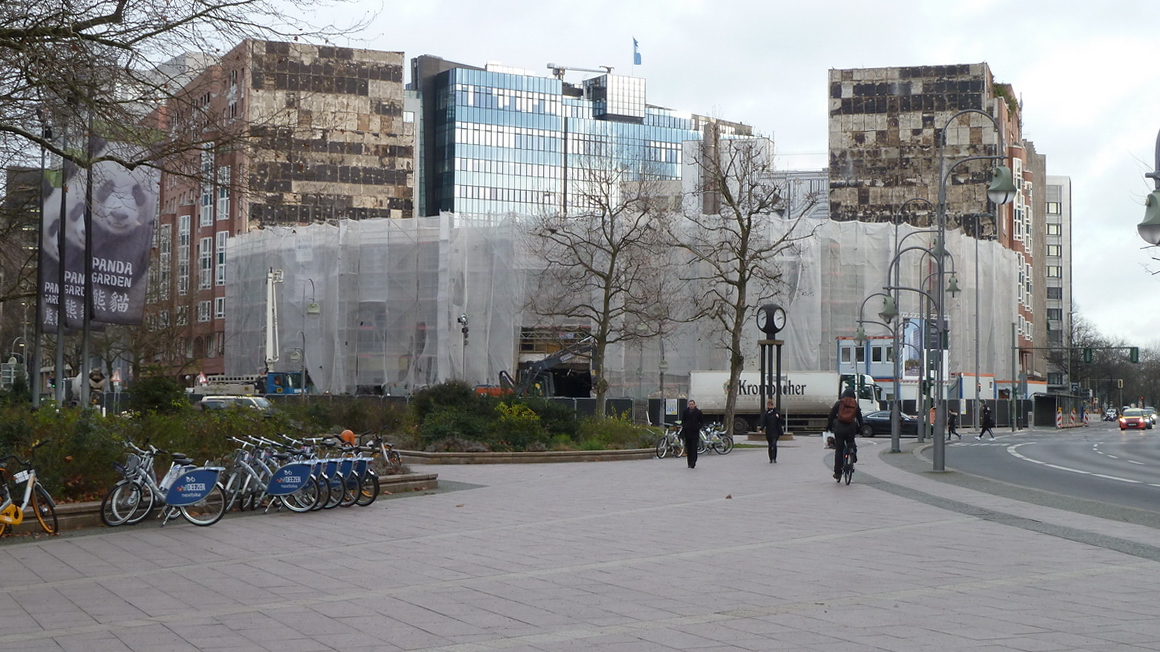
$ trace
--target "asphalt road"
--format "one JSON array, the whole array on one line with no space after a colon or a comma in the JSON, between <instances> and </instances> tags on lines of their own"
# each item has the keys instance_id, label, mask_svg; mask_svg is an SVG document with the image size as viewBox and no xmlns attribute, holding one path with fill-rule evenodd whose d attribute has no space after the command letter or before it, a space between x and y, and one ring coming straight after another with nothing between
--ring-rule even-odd
<instances>
[{"instance_id":1,"label":"asphalt road","mask_svg":"<svg viewBox=\"0 0 1160 652\"><path fill-rule=\"evenodd\" d=\"M1121 432L1114 423L1098 422L1087 427L1064 430L1033 429L1017 432L1001 431L995 440L976 441L970 433L946 446L946 473L932 473L929 447L918 444L911 446L919 454L886 456L892 464L915 471L928 471L930 476L941 481L1038 504L1160 528L1160 430Z\"/></svg>"}]
</instances>

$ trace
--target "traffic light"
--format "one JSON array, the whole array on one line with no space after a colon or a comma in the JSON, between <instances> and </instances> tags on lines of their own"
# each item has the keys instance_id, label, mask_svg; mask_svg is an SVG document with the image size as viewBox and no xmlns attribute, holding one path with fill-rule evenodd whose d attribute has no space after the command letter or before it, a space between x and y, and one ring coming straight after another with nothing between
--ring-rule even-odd
<instances>
[{"instance_id":1,"label":"traffic light","mask_svg":"<svg viewBox=\"0 0 1160 652\"><path fill-rule=\"evenodd\" d=\"M1083 362L1087 363L1091 363L1093 360L1093 352L1091 348L1083 348Z\"/></svg>"},{"instance_id":2,"label":"traffic light","mask_svg":"<svg viewBox=\"0 0 1160 652\"><path fill-rule=\"evenodd\" d=\"M1131 363L1139 363L1139 347L1130 347L1129 352L1129 359Z\"/></svg>"}]
</instances>

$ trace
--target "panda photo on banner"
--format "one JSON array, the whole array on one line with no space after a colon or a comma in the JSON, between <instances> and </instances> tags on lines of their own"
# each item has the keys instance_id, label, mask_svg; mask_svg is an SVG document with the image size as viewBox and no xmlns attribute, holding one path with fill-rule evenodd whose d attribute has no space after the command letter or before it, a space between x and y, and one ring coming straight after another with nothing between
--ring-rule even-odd
<instances>
[{"instance_id":1,"label":"panda photo on banner","mask_svg":"<svg viewBox=\"0 0 1160 652\"><path fill-rule=\"evenodd\" d=\"M130 170L112 160L94 164L92 171L92 259L93 322L134 325L142 323L150 252L157 213L159 174L155 169L144 167ZM40 264L44 311L42 322L46 332L56 332L58 269L60 261L58 241L61 228L65 231L64 266L65 327L69 329L83 328L84 283L86 234L84 214L88 174L67 161L64 170L65 182L46 176L45 183ZM93 157L110 155L128 159L136 149L132 146L98 139L93 142ZM66 191L65 219L61 221L61 193Z\"/></svg>"}]
</instances>

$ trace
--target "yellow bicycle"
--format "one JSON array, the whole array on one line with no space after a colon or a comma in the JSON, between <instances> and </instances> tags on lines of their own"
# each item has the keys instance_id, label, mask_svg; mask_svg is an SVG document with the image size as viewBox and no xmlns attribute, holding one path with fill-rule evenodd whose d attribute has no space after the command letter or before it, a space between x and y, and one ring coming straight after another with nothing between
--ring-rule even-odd
<instances>
[{"instance_id":1,"label":"yellow bicycle","mask_svg":"<svg viewBox=\"0 0 1160 652\"><path fill-rule=\"evenodd\" d=\"M57 534L58 525L54 501L48 492L37 480L32 458L36 449L49 442L47 440L34 444L29 461L22 461L13 454L0 459L0 464L7 464L10 460L20 466L21 470L11 475L11 487L6 469L0 467L0 536L7 534L10 530L23 522L26 508L30 508L46 533ZM23 484L23 500L18 504L13 500L14 490L18 489Z\"/></svg>"}]
</instances>

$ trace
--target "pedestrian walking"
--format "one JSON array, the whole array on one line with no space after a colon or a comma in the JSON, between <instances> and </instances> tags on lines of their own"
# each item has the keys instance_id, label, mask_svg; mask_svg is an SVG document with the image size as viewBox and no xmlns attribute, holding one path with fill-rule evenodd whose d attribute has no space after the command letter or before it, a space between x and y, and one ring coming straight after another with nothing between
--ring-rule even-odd
<instances>
[{"instance_id":1,"label":"pedestrian walking","mask_svg":"<svg viewBox=\"0 0 1160 652\"><path fill-rule=\"evenodd\" d=\"M697 451L700 441L700 431L705 421L702 412L697 408L695 400L690 399L682 415L681 436L684 441L687 459L687 464L689 469L695 468L698 456Z\"/></svg>"},{"instance_id":2,"label":"pedestrian walking","mask_svg":"<svg viewBox=\"0 0 1160 652\"><path fill-rule=\"evenodd\" d=\"M981 429L979 434L975 439L982 440L984 434L989 434L992 441L995 437L993 432L993 428L995 424L992 412L989 406L983 405L981 412Z\"/></svg>"},{"instance_id":3,"label":"pedestrian walking","mask_svg":"<svg viewBox=\"0 0 1160 652\"><path fill-rule=\"evenodd\" d=\"M957 436L961 441L961 434L957 433L958 419L958 411L951 410L948 415L947 428L947 440L949 441L952 436Z\"/></svg>"},{"instance_id":4,"label":"pedestrian walking","mask_svg":"<svg viewBox=\"0 0 1160 652\"><path fill-rule=\"evenodd\" d=\"M784 430L782 417L773 400L767 400L766 409L761 418L760 425L764 431L768 445L769 463L777 463L778 441Z\"/></svg>"},{"instance_id":5,"label":"pedestrian walking","mask_svg":"<svg viewBox=\"0 0 1160 652\"><path fill-rule=\"evenodd\" d=\"M852 458L856 461L857 446L855 440L856 433L860 432L863 424L861 411L854 393L853 389L847 389L833 406L827 421L826 429L834 434L835 453L833 478L840 480L847 448L849 448Z\"/></svg>"}]
</instances>

